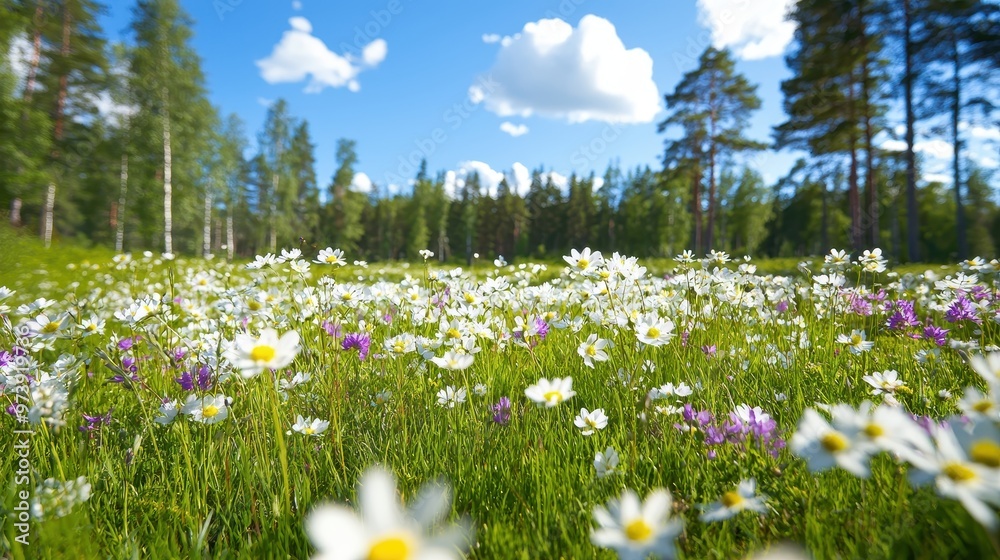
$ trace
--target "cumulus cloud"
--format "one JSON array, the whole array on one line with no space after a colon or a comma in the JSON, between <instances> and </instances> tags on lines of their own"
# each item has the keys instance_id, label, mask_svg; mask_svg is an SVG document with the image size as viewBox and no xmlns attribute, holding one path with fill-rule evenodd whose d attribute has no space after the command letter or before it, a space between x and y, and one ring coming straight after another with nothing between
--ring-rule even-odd
<instances>
[{"instance_id":1,"label":"cumulus cloud","mask_svg":"<svg viewBox=\"0 0 1000 560\"><path fill-rule=\"evenodd\" d=\"M969 133L974 139L1000 141L1000 128L988 128L976 125L969 127Z\"/></svg>"},{"instance_id":2,"label":"cumulus cloud","mask_svg":"<svg viewBox=\"0 0 1000 560\"><path fill-rule=\"evenodd\" d=\"M938 139L918 141L914 143L914 151L928 156L935 159L947 159L953 157L953 147L951 143ZM887 139L880 144L880 148L891 151L905 151L907 146L906 141L895 139Z\"/></svg>"},{"instance_id":3,"label":"cumulus cloud","mask_svg":"<svg viewBox=\"0 0 1000 560\"><path fill-rule=\"evenodd\" d=\"M347 87L351 91L358 91L361 87L356 77L363 69L376 67L385 57L387 52L387 46L384 40L376 39L363 48L361 58L357 59L349 54L339 55L330 50L322 40L312 35L312 26L308 19L297 15L289 20L291 29L285 32L268 57L256 61L263 79L269 83L292 83L310 79L305 89L306 93L317 93L328 87Z\"/></svg>"},{"instance_id":4,"label":"cumulus cloud","mask_svg":"<svg viewBox=\"0 0 1000 560\"><path fill-rule=\"evenodd\" d=\"M501 38L499 34L492 33L490 34L482 34L482 42L489 44L496 43L500 42Z\"/></svg>"},{"instance_id":5,"label":"cumulus cloud","mask_svg":"<svg viewBox=\"0 0 1000 560\"><path fill-rule=\"evenodd\" d=\"M138 112L138 108L134 106L119 103L112 98L111 94L107 91L103 91L98 94L91 97L91 101L102 118L119 122L123 122L124 120L133 116Z\"/></svg>"},{"instance_id":6,"label":"cumulus cloud","mask_svg":"<svg viewBox=\"0 0 1000 560\"><path fill-rule=\"evenodd\" d=\"M537 115L566 120L572 123L594 120L610 122L651 123L660 109L660 96L652 75L653 60L642 48L626 49L613 24L605 18L586 14L575 28L561 19L544 19L526 24L520 33L500 40L500 50L488 77L489 91L477 85L470 88L469 97L474 102L483 102L487 109L503 117Z\"/></svg>"},{"instance_id":7,"label":"cumulus cloud","mask_svg":"<svg viewBox=\"0 0 1000 560\"><path fill-rule=\"evenodd\" d=\"M885 150L892 151L905 151L907 147L907 143L905 141L894 139L888 139L881 143L880 148Z\"/></svg>"},{"instance_id":8,"label":"cumulus cloud","mask_svg":"<svg viewBox=\"0 0 1000 560\"><path fill-rule=\"evenodd\" d=\"M519 162L515 162L512 166L512 172L508 178L508 182L510 183L512 190L521 196L525 196L530 189L531 181L531 174L527 167Z\"/></svg>"},{"instance_id":9,"label":"cumulus cloud","mask_svg":"<svg viewBox=\"0 0 1000 560\"><path fill-rule=\"evenodd\" d=\"M357 172L354 176L349 188L357 192L367 194L371 193L372 189L372 182L369 176L363 172Z\"/></svg>"},{"instance_id":10,"label":"cumulus cloud","mask_svg":"<svg viewBox=\"0 0 1000 560\"><path fill-rule=\"evenodd\" d=\"M795 24L786 20L785 16L797 0L698 0L699 22L711 31L713 45L717 48L731 48L737 57L748 60L762 59L782 54L793 38L795 30Z\"/></svg>"},{"instance_id":11,"label":"cumulus cloud","mask_svg":"<svg viewBox=\"0 0 1000 560\"><path fill-rule=\"evenodd\" d=\"M500 124L500 130L510 135L510 136L517 137L525 134L529 132L529 128L523 124L518 124L516 125L510 122L506 121Z\"/></svg>"}]
</instances>

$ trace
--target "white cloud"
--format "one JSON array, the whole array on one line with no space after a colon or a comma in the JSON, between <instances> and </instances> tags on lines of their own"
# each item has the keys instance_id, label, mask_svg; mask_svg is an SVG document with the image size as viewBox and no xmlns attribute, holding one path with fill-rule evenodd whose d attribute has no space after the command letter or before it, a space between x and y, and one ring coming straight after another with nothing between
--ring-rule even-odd
<instances>
[{"instance_id":1,"label":"white cloud","mask_svg":"<svg viewBox=\"0 0 1000 560\"><path fill-rule=\"evenodd\" d=\"M499 34L492 33L490 34L482 34L482 42L489 44L496 43L500 42L501 38Z\"/></svg>"},{"instance_id":2,"label":"white cloud","mask_svg":"<svg viewBox=\"0 0 1000 560\"><path fill-rule=\"evenodd\" d=\"M887 139L878 146L882 149L890 151L905 151L907 147L907 143L905 141L894 139Z\"/></svg>"},{"instance_id":3,"label":"white cloud","mask_svg":"<svg viewBox=\"0 0 1000 560\"><path fill-rule=\"evenodd\" d=\"M952 176L944 173L925 173L921 175L923 179L928 182L937 182L947 184L951 184Z\"/></svg>"},{"instance_id":4,"label":"white cloud","mask_svg":"<svg viewBox=\"0 0 1000 560\"><path fill-rule=\"evenodd\" d=\"M980 157L974 157L975 161L983 168L995 168L1000 167L1000 161L990 156L984 156Z\"/></svg>"},{"instance_id":5,"label":"white cloud","mask_svg":"<svg viewBox=\"0 0 1000 560\"><path fill-rule=\"evenodd\" d=\"M533 114L566 120L572 123L593 120L612 122L651 123L660 109L660 95L652 77L653 58L642 48L626 49L612 22L597 16L586 14L575 28L561 19L545 19L527 23L519 34L503 38L495 63L484 81L485 87L470 87L470 99L474 102L484 102L487 109L501 116L529 116Z\"/></svg>"},{"instance_id":6,"label":"white cloud","mask_svg":"<svg viewBox=\"0 0 1000 560\"><path fill-rule=\"evenodd\" d=\"M367 194L371 193L372 189L372 182L369 176L363 172L357 172L354 176L351 184L349 188L357 192Z\"/></svg>"},{"instance_id":7,"label":"white cloud","mask_svg":"<svg viewBox=\"0 0 1000 560\"><path fill-rule=\"evenodd\" d=\"M523 124L518 124L516 125L510 122L506 121L500 124L500 130L508 134L513 137L517 137L525 134L529 132L529 128Z\"/></svg>"},{"instance_id":8,"label":"white cloud","mask_svg":"<svg viewBox=\"0 0 1000 560\"><path fill-rule=\"evenodd\" d=\"M939 159L953 158L953 147L951 143L938 139L932 140L918 141L914 143L914 151L925 154L931 157Z\"/></svg>"},{"instance_id":9,"label":"white cloud","mask_svg":"<svg viewBox=\"0 0 1000 560\"><path fill-rule=\"evenodd\" d=\"M347 87L351 92L361 89L356 77L365 67L374 67L385 58L387 47L384 40L377 39L364 47L361 61L356 60L348 55L339 55L331 51L322 40L312 35L312 24L305 18L297 15L289 20L291 30L285 31L279 43L275 45L270 56L255 62L261 71L261 77L270 84L278 83L299 82L311 76L310 80L305 89L306 93L317 93L328 87Z\"/></svg>"},{"instance_id":10,"label":"white cloud","mask_svg":"<svg viewBox=\"0 0 1000 560\"><path fill-rule=\"evenodd\" d=\"M382 39L376 39L364 47L362 53L362 59L365 64L372 67L375 67L385 59L387 52L387 43Z\"/></svg>"},{"instance_id":11,"label":"white cloud","mask_svg":"<svg viewBox=\"0 0 1000 560\"><path fill-rule=\"evenodd\" d=\"M795 30L795 24L786 20L785 16L789 9L794 6L796 0L698 0L699 22L711 31L713 45L717 48L731 47L737 57L748 60L762 59L782 54L793 38Z\"/></svg>"},{"instance_id":12,"label":"white cloud","mask_svg":"<svg viewBox=\"0 0 1000 560\"><path fill-rule=\"evenodd\" d=\"M292 5L293 10L297 11L302 9L302 2L298 0L293 0Z\"/></svg>"},{"instance_id":13,"label":"white cloud","mask_svg":"<svg viewBox=\"0 0 1000 560\"><path fill-rule=\"evenodd\" d=\"M527 167L519 162L515 162L512 166L512 172L508 177L508 182L511 186L512 190L521 196L525 196L530 188L531 182L531 174Z\"/></svg>"},{"instance_id":14,"label":"white cloud","mask_svg":"<svg viewBox=\"0 0 1000 560\"><path fill-rule=\"evenodd\" d=\"M568 177L552 170L551 172L544 173L540 176L543 183L551 179L552 183L563 192L568 192L569 181Z\"/></svg>"},{"instance_id":15,"label":"white cloud","mask_svg":"<svg viewBox=\"0 0 1000 560\"><path fill-rule=\"evenodd\" d=\"M99 94L90 98L98 112L103 118L120 122L127 117L135 115L138 111L137 107L123 104L116 102L108 91L103 91Z\"/></svg>"},{"instance_id":16,"label":"white cloud","mask_svg":"<svg viewBox=\"0 0 1000 560\"><path fill-rule=\"evenodd\" d=\"M33 45L26 35L20 34L13 38L10 45L7 59L9 63L11 71L15 77L20 88L27 77L31 56L33 52Z\"/></svg>"},{"instance_id":17,"label":"white cloud","mask_svg":"<svg viewBox=\"0 0 1000 560\"><path fill-rule=\"evenodd\" d=\"M593 179L592 187L593 193L599 191L603 186L605 182L604 178L598 176Z\"/></svg>"},{"instance_id":18,"label":"white cloud","mask_svg":"<svg viewBox=\"0 0 1000 560\"><path fill-rule=\"evenodd\" d=\"M977 125L970 127L969 134L975 139L1000 141L1000 128L987 128Z\"/></svg>"}]
</instances>

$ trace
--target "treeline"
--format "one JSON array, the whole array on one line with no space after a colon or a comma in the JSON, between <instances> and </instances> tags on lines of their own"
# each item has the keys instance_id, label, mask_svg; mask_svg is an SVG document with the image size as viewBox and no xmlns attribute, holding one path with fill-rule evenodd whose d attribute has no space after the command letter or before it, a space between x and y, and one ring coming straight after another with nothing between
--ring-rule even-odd
<instances>
[{"instance_id":1,"label":"treeline","mask_svg":"<svg viewBox=\"0 0 1000 560\"><path fill-rule=\"evenodd\" d=\"M291 246L341 247L358 260L413 258L427 247L443 259L464 260L474 254L549 257L583 246L644 256L671 256L687 248L773 256L819 254L831 247L881 247L899 260L950 260L976 254L992 256L1000 239L1000 217L988 167L976 163L966 144L975 131L996 132L996 70L1000 62L1000 7L987 0L799 0L789 17L798 25L796 41L786 61L794 76L781 83L787 120L775 128L771 143L746 137L749 120L760 105L755 86L739 73L729 51L708 48L665 99L668 115L658 127L666 136L663 166L622 169L612 165L601 174L562 179L542 168L532 171L530 185L487 185L474 173L457 182L422 165L411 186L390 194L388 184L359 189L355 177L358 161L354 141L341 139L334 155L338 170L320 185L308 122L295 117L285 100L273 103L253 145L239 116L224 116L209 102L199 57L190 46L192 22L176 0L137 0L126 43L109 44L97 21L103 6L94 0L0 0L0 207L13 225L45 238L70 238L123 250L155 249L188 254L252 255ZM947 182L925 170L918 143L937 140L953 147ZM806 153L786 176L769 185L756 170L775 149Z\"/></svg>"}]
</instances>

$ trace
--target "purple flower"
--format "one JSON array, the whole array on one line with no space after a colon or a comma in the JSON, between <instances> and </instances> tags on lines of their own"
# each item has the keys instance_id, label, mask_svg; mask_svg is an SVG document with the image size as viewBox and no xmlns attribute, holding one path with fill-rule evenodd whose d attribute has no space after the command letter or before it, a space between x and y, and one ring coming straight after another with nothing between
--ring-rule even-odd
<instances>
[{"instance_id":1,"label":"purple flower","mask_svg":"<svg viewBox=\"0 0 1000 560\"><path fill-rule=\"evenodd\" d=\"M197 382L198 386L202 391L206 391L212 388L213 382L211 369L207 365L203 365L198 369Z\"/></svg>"},{"instance_id":2,"label":"purple flower","mask_svg":"<svg viewBox=\"0 0 1000 560\"><path fill-rule=\"evenodd\" d=\"M189 371L184 371L181 375L173 380L180 385L183 390L188 391L193 391L195 384L192 373Z\"/></svg>"},{"instance_id":3,"label":"purple flower","mask_svg":"<svg viewBox=\"0 0 1000 560\"><path fill-rule=\"evenodd\" d=\"M945 314L946 320L953 323L965 320L971 321L977 324L981 324L981 319L976 315L975 308L971 301L965 298L964 295L960 295L949 307Z\"/></svg>"},{"instance_id":4,"label":"purple flower","mask_svg":"<svg viewBox=\"0 0 1000 560\"><path fill-rule=\"evenodd\" d=\"M511 416L511 402L508 397L504 396L495 404L491 406L493 412L493 416L492 418L493 422L504 426L509 423Z\"/></svg>"},{"instance_id":5,"label":"purple flower","mask_svg":"<svg viewBox=\"0 0 1000 560\"><path fill-rule=\"evenodd\" d=\"M362 333L350 333L345 336L342 342L342 347L344 350L348 350L352 348L358 349L360 360L364 360L368 357L371 340L369 335Z\"/></svg>"},{"instance_id":6,"label":"purple flower","mask_svg":"<svg viewBox=\"0 0 1000 560\"><path fill-rule=\"evenodd\" d=\"M112 417L112 413L113 409L109 409L107 413L103 415L91 415L83 414L82 416L86 423L85 425L79 427L79 430L83 432L90 432L98 430L105 424L110 424Z\"/></svg>"},{"instance_id":7,"label":"purple flower","mask_svg":"<svg viewBox=\"0 0 1000 560\"><path fill-rule=\"evenodd\" d=\"M919 326L920 323L914 310L914 303L907 300L897 300L894 304L890 304L890 308L894 307L896 312L888 319L886 325L891 330L902 330L906 328Z\"/></svg>"},{"instance_id":8,"label":"purple flower","mask_svg":"<svg viewBox=\"0 0 1000 560\"><path fill-rule=\"evenodd\" d=\"M873 311L871 303L864 298L856 294L852 294L850 300L851 311L857 315L866 316L870 316Z\"/></svg>"},{"instance_id":9,"label":"purple flower","mask_svg":"<svg viewBox=\"0 0 1000 560\"><path fill-rule=\"evenodd\" d=\"M14 356L10 353L6 351L0 351L0 367L4 367L10 364L14 361Z\"/></svg>"},{"instance_id":10,"label":"purple flower","mask_svg":"<svg viewBox=\"0 0 1000 560\"><path fill-rule=\"evenodd\" d=\"M702 352L709 358L714 358L716 354L717 350L716 345L705 345L701 347Z\"/></svg>"},{"instance_id":11,"label":"purple flower","mask_svg":"<svg viewBox=\"0 0 1000 560\"><path fill-rule=\"evenodd\" d=\"M122 358L122 369L133 373L137 373L137 368L136 361L134 358L126 356Z\"/></svg>"},{"instance_id":12,"label":"purple flower","mask_svg":"<svg viewBox=\"0 0 1000 560\"><path fill-rule=\"evenodd\" d=\"M787 300L782 300L776 305L776 309L778 313L785 313L787 310L789 305Z\"/></svg>"},{"instance_id":13,"label":"purple flower","mask_svg":"<svg viewBox=\"0 0 1000 560\"><path fill-rule=\"evenodd\" d=\"M141 336L137 336L133 337L127 337L119 341L117 345L119 349L123 351L131 349L135 344L141 340Z\"/></svg>"},{"instance_id":14,"label":"purple flower","mask_svg":"<svg viewBox=\"0 0 1000 560\"><path fill-rule=\"evenodd\" d=\"M949 331L940 327L930 325L924 328L923 335L924 339L929 339L934 341L937 346L944 346L946 343L946 336Z\"/></svg>"},{"instance_id":15,"label":"purple flower","mask_svg":"<svg viewBox=\"0 0 1000 560\"><path fill-rule=\"evenodd\" d=\"M681 343L682 347L686 347L688 344L690 333L690 332L686 330L681 332Z\"/></svg>"},{"instance_id":16,"label":"purple flower","mask_svg":"<svg viewBox=\"0 0 1000 560\"><path fill-rule=\"evenodd\" d=\"M179 347L173 350L173 358L175 362L179 362L183 360L187 352L185 348Z\"/></svg>"},{"instance_id":17,"label":"purple flower","mask_svg":"<svg viewBox=\"0 0 1000 560\"><path fill-rule=\"evenodd\" d=\"M334 338L340 338L342 331L340 324L335 324L328 321L323 321L321 326L328 335Z\"/></svg>"}]
</instances>

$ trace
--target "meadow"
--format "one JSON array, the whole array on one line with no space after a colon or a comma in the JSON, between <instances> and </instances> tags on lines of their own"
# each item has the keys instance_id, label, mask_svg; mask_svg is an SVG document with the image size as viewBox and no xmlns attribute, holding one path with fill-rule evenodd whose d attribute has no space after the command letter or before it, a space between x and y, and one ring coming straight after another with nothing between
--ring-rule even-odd
<instances>
[{"instance_id":1,"label":"meadow","mask_svg":"<svg viewBox=\"0 0 1000 560\"><path fill-rule=\"evenodd\" d=\"M1000 503L999 388L997 262L975 259L943 270L935 266L888 269L880 251L775 264L715 253L652 263L581 249L558 263L513 263L484 259L469 270L434 263L360 263L332 248L313 255L290 249L243 264L140 253L40 252L9 238L0 273L0 381L4 408L0 438L4 525L0 548L7 558L369 558L738 558L790 543L806 558L983 558L997 556L996 508Z\"/></svg>"}]
</instances>

